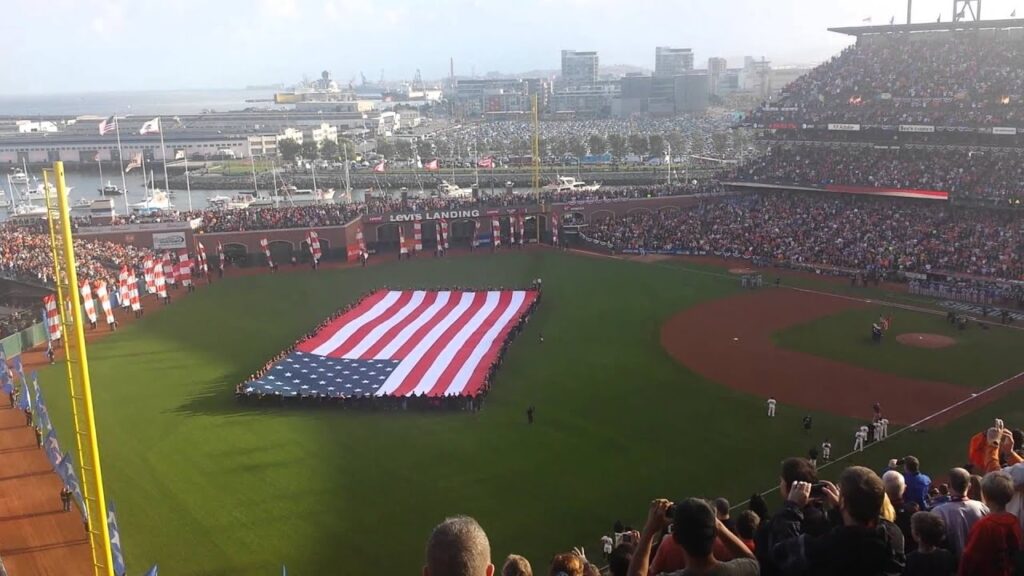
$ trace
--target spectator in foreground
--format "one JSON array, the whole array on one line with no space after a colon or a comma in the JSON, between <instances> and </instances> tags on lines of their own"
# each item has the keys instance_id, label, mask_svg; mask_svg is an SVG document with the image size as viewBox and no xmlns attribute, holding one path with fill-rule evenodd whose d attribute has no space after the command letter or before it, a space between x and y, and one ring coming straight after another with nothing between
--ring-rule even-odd
<instances>
[{"instance_id":1,"label":"spectator in foreground","mask_svg":"<svg viewBox=\"0 0 1024 576\"><path fill-rule=\"evenodd\" d=\"M513 554L507 557L503 565L501 572L501 576L533 576L532 568L528 560L522 556Z\"/></svg>"},{"instance_id":2,"label":"spectator in foreground","mask_svg":"<svg viewBox=\"0 0 1024 576\"><path fill-rule=\"evenodd\" d=\"M1007 507L1007 511L1016 516L1023 532L1024 530L1024 464L1017 464L1005 470L1009 473L1014 485L1014 495Z\"/></svg>"},{"instance_id":3,"label":"spectator in foreground","mask_svg":"<svg viewBox=\"0 0 1024 576\"><path fill-rule=\"evenodd\" d=\"M614 548L608 559L609 569L610 576L627 576L633 555L633 547L628 544L621 544Z\"/></svg>"},{"instance_id":4,"label":"spectator in foreground","mask_svg":"<svg viewBox=\"0 0 1024 576\"><path fill-rule=\"evenodd\" d=\"M894 510L894 517L893 521L900 529L905 541L904 551L908 553L916 548L915 544L916 540L912 537L911 518L915 512L919 510L916 505L907 503L904 499L906 485L902 474L895 470L889 470L883 474L882 479L886 494Z\"/></svg>"},{"instance_id":5,"label":"spectator in foreground","mask_svg":"<svg viewBox=\"0 0 1024 576\"><path fill-rule=\"evenodd\" d=\"M807 459L792 457L782 462L779 489L784 502L782 510L772 516L764 515L767 520L761 522L755 537L756 546L755 551L763 572L769 576L781 574L773 553L776 544L800 534L816 536L826 533L831 528L820 500L807 498L802 505L798 505L790 499L791 487L797 483L814 484L817 480L817 472Z\"/></svg>"},{"instance_id":6,"label":"spectator in foreground","mask_svg":"<svg viewBox=\"0 0 1024 576\"><path fill-rule=\"evenodd\" d=\"M911 519L911 523L913 539L917 542L917 549L907 556L907 566L902 576L951 576L956 573L957 565L955 556L949 551L939 547L945 538L945 525L939 516L931 512L916 512Z\"/></svg>"},{"instance_id":7,"label":"spectator in foreground","mask_svg":"<svg viewBox=\"0 0 1024 576\"><path fill-rule=\"evenodd\" d=\"M1006 511L1006 507L1014 495L1013 483L1009 474L1003 471L989 472L982 480L982 495L984 501L991 513L977 522L971 530L961 561L959 574L966 576L1011 576L1014 560L1021 548L1021 530L1017 518Z\"/></svg>"},{"instance_id":8,"label":"spectator in foreground","mask_svg":"<svg viewBox=\"0 0 1024 576\"><path fill-rule=\"evenodd\" d=\"M423 576L493 576L495 569L490 560L490 547L488 539L482 527L472 518L465 516L456 516L446 520L434 528L428 541L426 552L426 564L423 569Z\"/></svg>"},{"instance_id":9,"label":"spectator in foreground","mask_svg":"<svg viewBox=\"0 0 1024 576\"><path fill-rule=\"evenodd\" d=\"M736 527L735 523L730 516L730 502L725 498L720 497L714 500L713 505L716 512L716 516L728 529L734 533L736 532Z\"/></svg>"},{"instance_id":10,"label":"spectator in foreground","mask_svg":"<svg viewBox=\"0 0 1024 576\"><path fill-rule=\"evenodd\" d=\"M969 485L967 495L972 500L981 501L982 497L981 488L982 476L975 474L971 474L969 481Z\"/></svg>"},{"instance_id":11,"label":"spectator in foreground","mask_svg":"<svg viewBox=\"0 0 1024 576\"><path fill-rule=\"evenodd\" d=\"M922 510L927 508L926 502L929 488L931 484L931 478L920 472L920 462L915 456L907 456L904 461L904 475L906 487L904 494L904 500L910 503L915 503Z\"/></svg>"},{"instance_id":12,"label":"spectator in foreground","mask_svg":"<svg viewBox=\"0 0 1024 576\"><path fill-rule=\"evenodd\" d=\"M585 576L586 562L581 556L572 552L555 555L552 561L549 572L549 576Z\"/></svg>"},{"instance_id":13,"label":"spectator in foreground","mask_svg":"<svg viewBox=\"0 0 1024 576\"><path fill-rule=\"evenodd\" d=\"M693 497L675 505L664 499L654 500L651 505L647 521L629 567L629 576L648 576L649 560L654 539L671 524L673 538L682 548L685 555L686 569L669 573L668 576L756 576L760 574L759 566L752 553L737 536L727 529L716 517L715 512L707 502ZM720 539L735 559L724 562L719 561L712 552L716 537Z\"/></svg>"},{"instance_id":14,"label":"spectator in foreground","mask_svg":"<svg viewBox=\"0 0 1024 576\"><path fill-rule=\"evenodd\" d=\"M969 487L970 475L964 468L953 468L949 474L949 481L952 493L950 501L937 507L933 510L942 520L946 528L946 535L947 547L958 559L962 554L970 531L977 521L989 513L988 508L981 502L972 500L967 497L967 491Z\"/></svg>"},{"instance_id":15,"label":"spectator in foreground","mask_svg":"<svg viewBox=\"0 0 1024 576\"><path fill-rule=\"evenodd\" d=\"M843 523L822 536L796 535L778 544L774 554L779 560L784 575L838 576L884 576L901 574L905 564L902 533L894 524L880 517L885 493L881 479L871 469L855 466L846 469L840 476L838 486L825 482L822 497L828 506L839 511ZM802 509L811 498L811 484L799 481L790 491L789 500Z\"/></svg>"}]
</instances>

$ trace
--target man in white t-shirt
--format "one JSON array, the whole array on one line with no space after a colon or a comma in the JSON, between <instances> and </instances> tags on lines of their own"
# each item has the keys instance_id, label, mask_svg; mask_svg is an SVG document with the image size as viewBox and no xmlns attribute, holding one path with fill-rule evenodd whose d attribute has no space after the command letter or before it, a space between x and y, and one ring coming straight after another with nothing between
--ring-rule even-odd
<instances>
[{"instance_id":1,"label":"man in white t-shirt","mask_svg":"<svg viewBox=\"0 0 1024 576\"><path fill-rule=\"evenodd\" d=\"M775 417L776 407L777 403L773 396L768 398L767 403L767 413L768 417Z\"/></svg>"}]
</instances>

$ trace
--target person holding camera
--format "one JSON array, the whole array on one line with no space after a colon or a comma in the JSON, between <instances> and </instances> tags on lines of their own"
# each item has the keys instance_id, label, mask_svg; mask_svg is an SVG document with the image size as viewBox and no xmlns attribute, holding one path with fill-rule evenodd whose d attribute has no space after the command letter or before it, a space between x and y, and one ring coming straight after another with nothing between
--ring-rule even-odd
<instances>
[{"instance_id":1,"label":"person holding camera","mask_svg":"<svg viewBox=\"0 0 1024 576\"><path fill-rule=\"evenodd\" d=\"M820 535L825 533L831 527L820 499L808 499L803 506L798 506L789 500L790 488L797 483L818 484L817 472L807 459L792 457L783 461L780 472L779 489L784 502L783 509L769 517L767 507L759 513L766 520L761 523L755 535L755 552L761 565L763 574L773 576L782 574L773 553L776 544L802 534Z\"/></svg>"},{"instance_id":2,"label":"person holding camera","mask_svg":"<svg viewBox=\"0 0 1024 576\"><path fill-rule=\"evenodd\" d=\"M884 576L901 574L905 565L904 537L896 525L881 517L885 495L882 480L871 469L855 466L846 469L841 475L837 486L829 482L817 483L797 482L792 485L787 497L787 503L796 509L802 509L813 500L820 500L830 511L830 516L839 523L822 536L800 534L778 543L772 553L778 562L781 575L832 576Z\"/></svg>"},{"instance_id":3,"label":"person holding camera","mask_svg":"<svg viewBox=\"0 0 1024 576\"><path fill-rule=\"evenodd\" d=\"M672 525L672 537L683 549L686 561L686 569L668 573L667 576L759 576L760 570L753 554L742 541L718 520L714 510L706 501L694 498L689 498L675 505L664 498L652 501L646 523L640 537L640 541L631 560L628 572L629 576L647 576L653 541L667 528ZM717 560L712 551L717 537L734 559L724 562Z\"/></svg>"}]
</instances>

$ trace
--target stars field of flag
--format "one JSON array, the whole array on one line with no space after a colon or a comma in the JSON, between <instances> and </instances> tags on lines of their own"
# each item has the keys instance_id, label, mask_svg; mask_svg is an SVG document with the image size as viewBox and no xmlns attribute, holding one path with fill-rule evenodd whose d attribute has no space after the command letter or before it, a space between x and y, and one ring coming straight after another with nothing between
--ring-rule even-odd
<instances>
[{"instance_id":1,"label":"stars field of flag","mask_svg":"<svg viewBox=\"0 0 1024 576\"><path fill-rule=\"evenodd\" d=\"M520 290L498 291L382 291L371 294L351 310L332 321L298 346L296 350L274 364L262 377L247 384L245 392L299 396L430 396L475 395L483 385L489 368L497 358L505 340L537 298L537 292Z\"/></svg>"}]
</instances>

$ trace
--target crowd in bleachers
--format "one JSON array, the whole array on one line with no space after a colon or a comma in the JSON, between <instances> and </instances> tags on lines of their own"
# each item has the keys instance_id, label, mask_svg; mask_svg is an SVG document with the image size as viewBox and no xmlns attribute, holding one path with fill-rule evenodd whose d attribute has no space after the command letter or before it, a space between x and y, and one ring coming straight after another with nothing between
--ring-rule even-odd
<instances>
[{"instance_id":1,"label":"crowd in bleachers","mask_svg":"<svg viewBox=\"0 0 1024 576\"><path fill-rule=\"evenodd\" d=\"M740 513L723 498L710 501L691 497L675 502L660 498L651 502L640 532L618 523L600 541L600 556L588 555L584 546L559 554L535 569L524 556L510 554L499 567L492 564L492 551L486 534L478 522L468 516L452 516L436 526L428 538L423 573L428 576L531 576L535 573L556 576L588 576L601 574L599 564L612 576L1018 576L1024 574L1022 531L1024 527L1024 459L1021 448L1024 432L1007 430L999 419L994 425L968 440L968 464L949 470L942 482L927 475L918 457L894 459L879 473L863 466L850 466L838 473L835 483L822 479L816 461L789 457L780 465L778 489L783 502L772 510L761 495L754 494Z\"/></svg>"},{"instance_id":2,"label":"crowd in bleachers","mask_svg":"<svg viewBox=\"0 0 1024 576\"><path fill-rule=\"evenodd\" d=\"M1024 155L1018 152L988 150L982 151L942 148L893 149L858 146L786 145L773 147L768 154L752 160L738 170L736 176L740 180L763 183L792 184L814 187L838 185L942 191L949 192L955 199L976 198L1010 200L1024 200Z\"/></svg>"},{"instance_id":3,"label":"crowd in bleachers","mask_svg":"<svg viewBox=\"0 0 1024 576\"><path fill-rule=\"evenodd\" d=\"M820 264L871 273L894 271L925 272L942 271L1013 280L1024 280L1024 216L1021 212L958 208L928 201L795 193L769 192L727 198L682 211L640 212L591 224L586 230L587 237L611 245L615 250L674 251L760 259L783 265Z\"/></svg>"},{"instance_id":4,"label":"crowd in bleachers","mask_svg":"<svg viewBox=\"0 0 1024 576\"><path fill-rule=\"evenodd\" d=\"M918 125L1024 127L1024 67L1019 65L1024 58L1024 41L1016 35L964 31L955 33L924 35L896 34L867 37L785 87L779 97L766 108L756 111L753 119L760 122L841 123L892 125L907 124Z\"/></svg>"},{"instance_id":5,"label":"crowd in bleachers","mask_svg":"<svg viewBox=\"0 0 1024 576\"><path fill-rule=\"evenodd\" d=\"M28 228L6 225L0 228L0 272L19 280L48 285L53 285L53 261L50 249L50 235ZM76 238L74 242L79 278L105 278L125 264L138 262L152 251L124 244Z\"/></svg>"}]
</instances>

